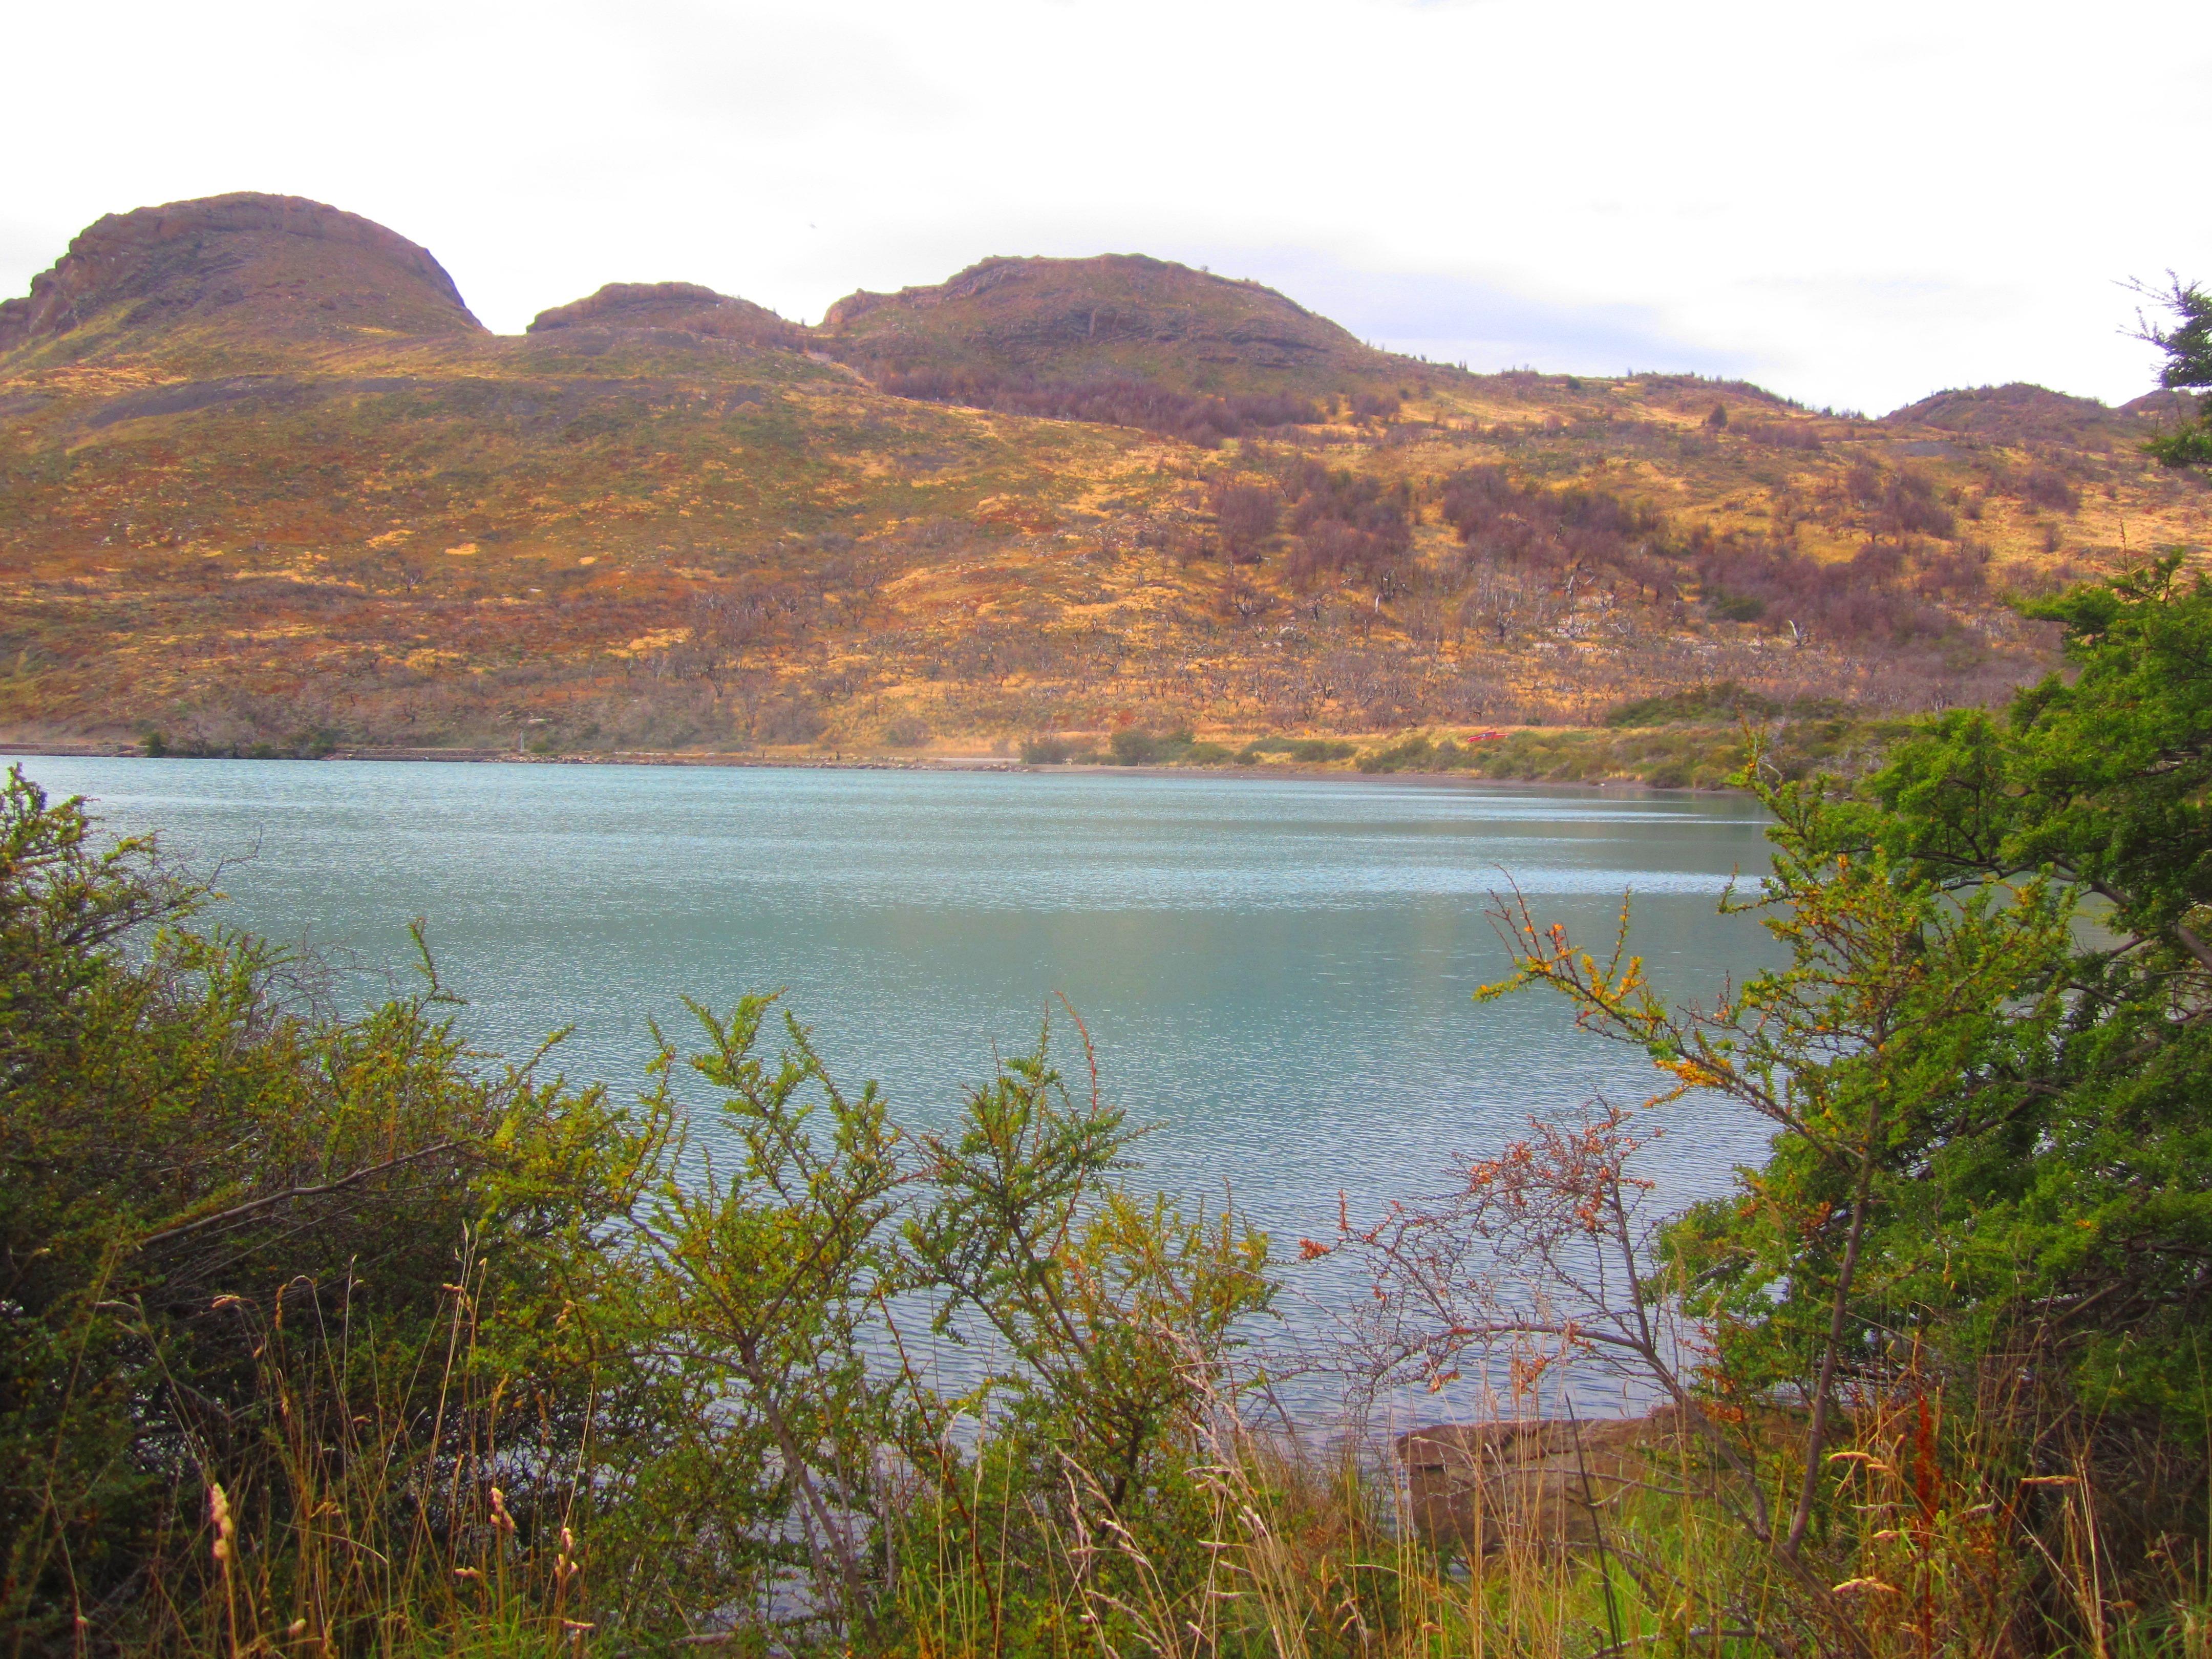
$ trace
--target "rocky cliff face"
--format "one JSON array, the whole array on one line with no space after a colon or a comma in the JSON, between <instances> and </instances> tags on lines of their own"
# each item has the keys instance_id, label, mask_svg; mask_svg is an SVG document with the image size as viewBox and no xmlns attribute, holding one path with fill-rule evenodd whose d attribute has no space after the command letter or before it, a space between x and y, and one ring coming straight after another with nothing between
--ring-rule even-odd
<instances>
[{"instance_id":1,"label":"rocky cliff face","mask_svg":"<svg viewBox=\"0 0 2212 1659\"><path fill-rule=\"evenodd\" d=\"M655 329L764 345L793 346L803 343L806 331L761 306L697 284L674 282L654 283L609 283L586 298L540 313L528 328L534 334L586 326L612 329Z\"/></svg>"},{"instance_id":2,"label":"rocky cliff face","mask_svg":"<svg viewBox=\"0 0 2212 1659\"><path fill-rule=\"evenodd\" d=\"M28 297L0 301L0 353L101 321L127 331L216 319L248 332L328 337L362 330L410 336L483 331L447 274L427 250L367 219L302 198L243 192L106 216L79 234L57 264L34 279Z\"/></svg>"}]
</instances>

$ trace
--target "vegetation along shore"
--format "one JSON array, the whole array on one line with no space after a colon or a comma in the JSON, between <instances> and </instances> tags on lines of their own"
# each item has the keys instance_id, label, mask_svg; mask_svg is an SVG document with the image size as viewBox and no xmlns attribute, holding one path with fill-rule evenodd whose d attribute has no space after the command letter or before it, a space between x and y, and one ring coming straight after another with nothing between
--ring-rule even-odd
<instances>
[{"instance_id":1,"label":"vegetation along shore","mask_svg":"<svg viewBox=\"0 0 2212 1659\"><path fill-rule=\"evenodd\" d=\"M847 752L807 744L740 750L559 750L545 742L503 749L347 745L325 738L308 744L177 744L158 732L136 742L46 741L19 752L189 758L372 760L921 769L1217 770L1239 775L1319 776L1351 773L1370 776L1712 789L1730 787L1746 738L1756 734L1771 768L1793 779L1816 767L1850 775L1869 769L1889 743L1912 729L1907 720L1869 718L1832 707L1784 708L1734 684L1722 684L1621 706L1595 727L1497 727L1325 737L1148 732L1132 726L1111 732L1056 733L998 742L990 750L963 750L947 744Z\"/></svg>"}]
</instances>

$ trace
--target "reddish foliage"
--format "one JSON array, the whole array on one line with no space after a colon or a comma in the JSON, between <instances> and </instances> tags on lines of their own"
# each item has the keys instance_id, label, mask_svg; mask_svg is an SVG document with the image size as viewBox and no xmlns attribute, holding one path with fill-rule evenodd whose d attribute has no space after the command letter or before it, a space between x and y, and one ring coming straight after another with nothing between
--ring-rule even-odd
<instances>
[{"instance_id":1,"label":"reddish foliage","mask_svg":"<svg viewBox=\"0 0 2212 1659\"><path fill-rule=\"evenodd\" d=\"M1279 525L1281 501L1275 490L1262 484L1234 484L1218 483L1212 493L1212 504L1223 549L1234 563L1258 562Z\"/></svg>"},{"instance_id":2,"label":"reddish foliage","mask_svg":"<svg viewBox=\"0 0 2212 1659\"><path fill-rule=\"evenodd\" d=\"M1302 459L1290 470L1285 483L1291 499L1290 526L1299 539L1289 560L1289 574L1300 586L1310 586L1328 576L1350 577L1371 584L1382 595L1401 590L1411 554L1410 492L1405 485L1390 486L1376 478L1326 468L1316 461Z\"/></svg>"},{"instance_id":3,"label":"reddish foliage","mask_svg":"<svg viewBox=\"0 0 2212 1659\"><path fill-rule=\"evenodd\" d=\"M1149 381L1120 378L1077 383L1010 377L992 373L922 369L887 372L879 378L881 388L897 396L1048 418L1079 420L1139 428L1182 439L1207 448L1256 429L1318 422L1324 416L1311 401L1283 394L1225 397L1188 395Z\"/></svg>"},{"instance_id":4,"label":"reddish foliage","mask_svg":"<svg viewBox=\"0 0 2212 1659\"><path fill-rule=\"evenodd\" d=\"M1708 544L1697 553L1696 570L1704 592L1717 613L1738 620L1762 620L1831 640L1936 639L1954 630L1953 619L1917 595L1907 580L1907 550L1896 544L1869 542L1849 562L1822 562L1772 544ZM1980 566L1962 554L1944 554L1920 574L1921 592L1954 591L1978 577Z\"/></svg>"}]
</instances>

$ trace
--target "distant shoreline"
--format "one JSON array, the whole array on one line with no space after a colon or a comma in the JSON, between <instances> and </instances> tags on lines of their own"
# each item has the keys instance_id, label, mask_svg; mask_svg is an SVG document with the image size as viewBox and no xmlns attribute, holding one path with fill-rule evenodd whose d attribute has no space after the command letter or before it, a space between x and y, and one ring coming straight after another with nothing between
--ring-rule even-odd
<instances>
[{"instance_id":1,"label":"distant shoreline","mask_svg":"<svg viewBox=\"0 0 2212 1659\"><path fill-rule=\"evenodd\" d=\"M618 766L1175 777L1205 776L1325 781L1332 781L1498 789L1529 787L1707 795L1741 793L1736 789L1652 786L1634 779L1562 780L1490 777L1459 770L1396 769L1367 774L1352 768L1285 761L1255 765L1208 764L1172 766L1067 763L1047 764L991 755L781 757L740 753L668 751L613 751L543 756L490 749L338 748L321 757L147 757L139 746L118 743L50 741L30 744L0 743L0 754L15 758L235 759L313 764L325 761L484 763L538 766Z\"/></svg>"}]
</instances>

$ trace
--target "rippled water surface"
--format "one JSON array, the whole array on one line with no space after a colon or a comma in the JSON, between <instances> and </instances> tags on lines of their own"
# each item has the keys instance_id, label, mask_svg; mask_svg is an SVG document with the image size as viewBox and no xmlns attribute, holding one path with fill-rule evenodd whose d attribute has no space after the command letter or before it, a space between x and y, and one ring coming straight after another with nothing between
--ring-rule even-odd
<instances>
[{"instance_id":1,"label":"rippled water surface","mask_svg":"<svg viewBox=\"0 0 2212 1659\"><path fill-rule=\"evenodd\" d=\"M1182 1193L1233 1191L1283 1238L1325 1228L1343 1190L1356 1214L1395 1195L1436 1189L1450 1154L1478 1152L1599 1090L1641 1099L1652 1075L1640 1055L1575 1033L1562 1006L1532 994L1478 1007L1470 994L1505 965L1483 908L1509 876L1540 913L1593 944L1609 941L1624 890L1634 891L1634 936L1661 985L1689 995L1755 964L1771 950L1754 921L1715 914L1730 872L1765 867L1758 811L1741 798L1243 777L390 763L33 759L27 769L52 791L84 793L113 830L154 830L196 861L224 859L225 919L287 939L303 936L370 969L404 969L407 921L424 916L442 975L471 1000L467 1025L485 1044L514 1052L573 1022L565 1068L627 1085L639 1075L649 1016L676 1030L684 994L724 1005L745 990L782 988L840 1073L879 1078L906 1121L940 1124L1000 1052L1024 1048L1064 993L1095 1036L1109 1094L1152 1125L1142 1177ZM1756 1126L1700 1108L1675 1123L1656 1165L1671 1198L1710 1190L1761 1144Z\"/></svg>"}]
</instances>

